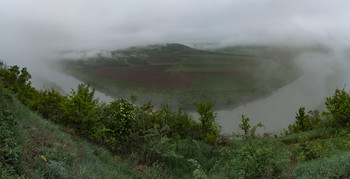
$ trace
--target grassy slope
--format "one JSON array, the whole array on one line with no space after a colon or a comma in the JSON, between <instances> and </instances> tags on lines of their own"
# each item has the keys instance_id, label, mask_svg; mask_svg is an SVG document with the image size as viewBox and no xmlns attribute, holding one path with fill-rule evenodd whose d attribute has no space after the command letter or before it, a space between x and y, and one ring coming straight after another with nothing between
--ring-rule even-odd
<instances>
[{"instance_id":1,"label":"grassy slope","mask_svg":"<svg viewBox=\"0 0 350 179\"><path fill-rule=\"evenodd\" d=\"M128 160L128 156L123 156L124 160L122 162L120 157L114 156L109 152L101 147L95 146L75 136L73 131L56 125L51 122L40 117L21 104L6 90L0 87L0 113L4 110L10 110L14 115L15 119L19 125L19 129L17 135L22 152L20 166L17 166L17 172L20 176L28 178L155 178L170 177L169 174L179 173L183 172L175 169L164 176L151 167L145 170L143 174L139 174L136 170L142 170L148 167L142 166L138 166L134 163ZM253 143L275 143L264 150L268 149L274 145L284 144L291 153L292 163L290 163L290 169L286 172L286 176L293 176L296 178L306 178L319 177L323 178L332 177L350 177L350 165L348 161L350 160L350 136L349 129L322 128L306 132L294 134L277 138L269 138L254 140ZM232 146L224 147L219 150L223 152L227 150L238 151L249 146L250 142L242 141L237 140ZM235 172L233 171L222 171L219 167L219 172L204 171L209 178L219 178L224 177L223 172ZM297 162L299 155L308 156L312 155L311 160ZM217 156L218 163L220 167L220 160L224 161L229 160L234 156ZM204 156L206 147L198 149L197 153ZM230 168L240 169L233 166L224 166ZM214 156L206 156L210 158L217 158ZM180 177L175 174L174 178ZM187 177L191 176L190 172Z\"/></svg>"},{"instance_id":2,"label":"grassy slope","mask_svg":"<svg viewBox=\"0 0 350 179\"><path fill-rule=\"evenodd\" d=\"M56 125L49 121L42 118L21 104L7 91L0 87L0 112L7 109L13 113L19 125L19 132L18 136L22 150L21 164L18 172L20 176L31 178L142 178L148 174L142 176L133 169L136 165L128 161L121 162L121 158L113 155L108 151L100 147L89 144L87 141L81 139L73 134L67 133L71 130ZM42 158L43 155L47 161Z\"/></svg>"}]
</instances>

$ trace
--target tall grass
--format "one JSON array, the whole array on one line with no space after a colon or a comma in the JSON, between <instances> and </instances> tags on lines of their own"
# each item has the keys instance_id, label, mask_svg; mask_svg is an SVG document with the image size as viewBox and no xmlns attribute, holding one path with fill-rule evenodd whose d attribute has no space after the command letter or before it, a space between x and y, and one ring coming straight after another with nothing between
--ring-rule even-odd
<instances>
[{"instance_id":1,"label":"tall grass","mask_svg":"<svg viewBox=\"0 0 350 179\"><path fill-rule=\"evenodd\" d=\"M74 135L63 131L69 131L71 130L56 125L49 121L41 118L40 116L34 113L15 99L8 91L0 87L0 101L1 111L6 110L11 111L18 126L16 136L18 139L22 155L20 158L21 162L16 164L21 170L17 171L16 175L31 178L143 178L134 168L138 165L127 160L121 161L119 157L114 156L107 150L98 146L94 146Z\"/></svg>"},{"instance_id":2,"label":"tall grass","mask_svg":"<svg viewBox=\"0 0 350 179\"><path fill-rule=\"evenodd\" d=\"M307 179L312 178L349 178L350 176L350 152L346 152L326 158L315 160L303 163L297 166L294 172L293 176L296 178L303 178Z\"/></svg>"}]
</instances>

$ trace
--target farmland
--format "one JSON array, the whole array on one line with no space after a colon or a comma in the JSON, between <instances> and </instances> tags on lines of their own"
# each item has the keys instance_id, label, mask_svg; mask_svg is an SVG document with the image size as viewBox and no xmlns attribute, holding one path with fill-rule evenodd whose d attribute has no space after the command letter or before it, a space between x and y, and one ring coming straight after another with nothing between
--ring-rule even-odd
<instances>
[{"instance_id":1,"label":"farmland","mask_svg":"<svg viewBox=\"0 0 350 179\"><path fill-rule=\"evenodd\" d=\"M294 57L290 50L275 49L280 52L278 56L256 55L253 51L243 52L241 51L232 53L232 49L227 50L223 49L213 51L207 51L195 49L179 44L165 44L140 47L134 47L126 49L100 53L95 56L76 59L65 59L60 62L61 67L69 74L87 83L89 83L98 90L114 97L120 97L127 98L131 95L137 95L139 103L144 103L150 100L158 107L164 104L168 103L170 108L176 108L180 107L185 110L192 110L200 102L213 102L216 109L230 108L271 94L273 91L295 80L300 74L299 70L292 60ZM265 52L266 50L258 49Z\"/></svg>"}]
</instances>

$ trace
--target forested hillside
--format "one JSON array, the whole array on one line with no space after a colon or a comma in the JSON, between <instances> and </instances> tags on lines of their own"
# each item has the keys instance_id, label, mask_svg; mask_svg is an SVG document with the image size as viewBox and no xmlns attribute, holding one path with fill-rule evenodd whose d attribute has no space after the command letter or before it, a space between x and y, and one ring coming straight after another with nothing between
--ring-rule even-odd
<instances>
[{"instance_id":1,"label":"forested hillside","mask_svg":"<svg viewBox=\"0 0 350 179\"><path fill-rule=\"evenodd\" d=\"M290 125L283 134L270 134L258 135L254 132L264 124L251 126L249 117L242 115L242 121L236 134L221 134L212 103L199 103L196 107L200 118L196 119L181 110L172 111L167 105L156 111L151 102L136 106L137 96L130 96L130 99L117 99L109 103L103 103L94 98L94 90L87 84L81 84L68 95L62 95L54 90L39 91L33 88L29 81L31 77L26 69L1 63L0 74L1 85L0 90L0 178L156 178L315 178L345 178L350 177L350 105L350 94L343 89L337 89L334 94L326 100L327 111L307 111L301 106L297 112L295 123Z\"/></svg>"}]
</instances>

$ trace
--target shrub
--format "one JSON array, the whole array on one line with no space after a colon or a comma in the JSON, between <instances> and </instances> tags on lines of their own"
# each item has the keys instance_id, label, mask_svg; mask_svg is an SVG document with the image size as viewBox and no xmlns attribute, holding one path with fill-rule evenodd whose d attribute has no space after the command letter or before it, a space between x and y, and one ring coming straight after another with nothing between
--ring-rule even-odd
<instances>
[{"instance_id":1,"label":"shrub","mask_svg":"<svg viewBox=\"0 0 350 179\"><path fill-rule=\"evenodd\" d=\"M180 109L176 112L170 111L167 105L160 110L155 112L152 116L154 119L155 125L159 125L161 128L166 126L170 128L170 129L166 135L171 138L183 138L181 139L188 138L196 138L199 136L198 131L199 127L196 121L193 120L190 115L189 115L185 112L184 112Z\"/></svg>"},{"instance_id":2,"label":"shrub","mask_svg":"<svg viewBox=\"0 0 350 179\"><path fill-rule=\"evenodd\" d=\"M350 121L350 94L346 92L344 88L342 90L338 89L336 89L334 95L330 97L327 98L325 103L328 110L330 114L332 114L334 118L333 120L333 124L337 126L341 126L348 125Z\"/></svg>"},{"instance_id":3,"label":"shrub","mask_svg":"<svg viewBox=\"0 0 350 179\"><path fill-rule=\"evenodd\" d=\"M27 69L25 68L20 69L17 65L8 67L1 62L0 67L1 65L0 72L0 78L2 86L9 90L13 92L22 103L26 105L30 105L32 100L38 95L38 92L31 86L31 82L28 80L32 77L31 76L27 71Z\"/></svg>"},{"instance_id":4,"label":"shrub","mask_svg":"<svg viewBox=\"0 0 350 179\"><path fill-rule=\"evenodd\" d=\"M131 132L132 122L135 118L135 107L132 103L125 100L126 99L120 98L122 99L115 100L113 101L108 105L104 108L104 121L103 119L104 126L112 131L112 135L118 140L124 140L124 141L128 139Z\"/></svg>"},{"instance_id":5,"label":"shrub","mask_svg":"<svg viewBox=\"0 0 350 179\"><path fill-rule=\"evenodd\" d=\"M282 143L275 141L258 141L244 145L238 148L232 148L227 150L228 154L225 156L232 156L225 165L223 169L226 173L226 176L230 178L261 178L259 177L274 178L283 177L285 170L287 170L290 162L290 153L287 149Z\"/></svg>"},{"instance_id":6,"label":"shrub","mask_svg":"<svg viewBox=\"0 0 350 179\"><path fill-rule=\"evenodd\" d=\"M68 99L64 96L63 96L59 93L53 89L47 90L48 89L45 90L40 92L37 98L33 103L31 107L31 108L39 113L44 118L53 120L55 122L63 122L58 120L61 119L63 111L62 106L65 102Z\"/></svg>"},{"instance_id":7,"label":"shrub","mask_svg":"<svg viewBox=\"0 0 350 179\"><path fill-rule=\"evenodd\" d=\"M240 116L242 117L241 120L241 124L239 124L240 129L243 130L244 134L242 135L238 135L244 139L252 139L256 138L256 137L255 133L257 128L260 127L265 127L260 123L259 123L256 125L252 127L251 127L250 123L249 125L250 120L247 116L246 118L245 115Z\"/></svg>"},{"instance_id":8,"label":"shrub","mask_svg":"<svg viewBox=\"0 0 350 179\"><path fill-rule=\"evenodd\" d=\"M96 126L97 122L101 119L101 107L99 104L97 99L94 99L94 89L91 90L89 89L90 85L80 84L78 87L77 91L73 90L72 91L67 100L65 100L62 106L63 114L64 114L63 119L63 123L68 126L78 130L81 134L91 134Z\"/></svg>"},{"instance_id":9,"label":"shrub","mask_svg":"<svg viewBox=\"0 0 350 179\"><path fill-rule=\"evenodd\" d=\"M16 175L17 171L19 170L21 157L22 155L22 148L21 148L19 140L17 139L18 133L18 125L13 115L10 111L6 110L4 110L1 115L0 118L0 168L1 172L0 174L0 178L8 178L9 176Z\"/></svg>"},{"instance_id":10,"label":"shrub","mask_svg":"<svg viewBox=\"0 0 350 179\"><path fill-rule=\"evenodd\" d=\"M350 136L349 132L345 130L341 130L339 134L337 134L339 137L323 139L315 139L311 140L310 138L305 135L300 135L297 143L290 146L294 158L299 162L308 161L313 160L319 158L328 157L336 154L341 152L349 150L350 144L349 142Z\"/></svg>"},{"instance_id":11,"label":"shrub","mask_svg":"<svg viewBox=\"0 0 350 179\"><path fill-rule=\"evenodd\" d=\"M338 154L328 158L319 159L317 160L313 160L308 162L302 163L295 168L293 175L293 177L298 178L349 178L350 176L350 152L346 152L344 153Z\"/></svg>"},{"instance_id":12,"label":"shrub","mask_svg":"<svg viewBox=\"0 0 350 179\"><path fill-rule=\"evenodd\" d=\"M199 120L200 122L200 127L202 135L202 138L206 139L209 143L215 143L218 136L220 132L220 128L218 124L217 125L216 116L218 114L213 111L212 110L213 104L209 102L210 103L202 103L200 102L197 107L197 111L200 116Z\"/></svg>"},{"instance_id":13,"label":"shrub","mask_svg":"<svg viewBox=\"0 0 350 179\"><path fill-rule=\"evenodd\" d=\"M305 114L305 108L301 106L296 114L295 120L296 119L295 123L288 126L289 133L296 133L303 132L311 130L324 126L325 122L325 121L322 120L320 114L318 110L311 110L307 113L309 114Z\"/></svg>"}]
</instances>

